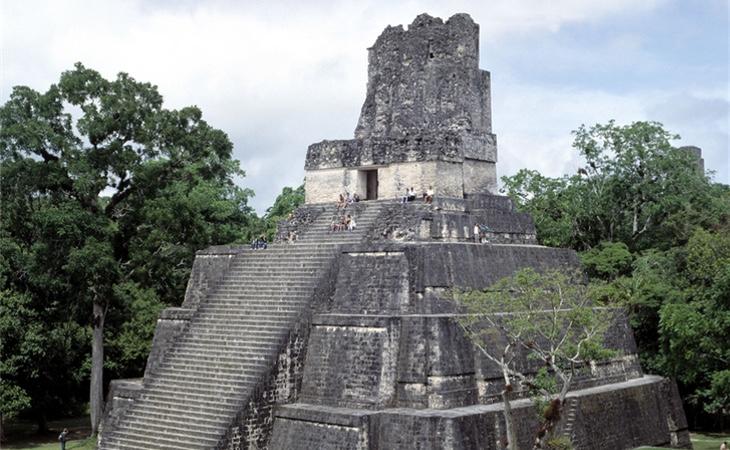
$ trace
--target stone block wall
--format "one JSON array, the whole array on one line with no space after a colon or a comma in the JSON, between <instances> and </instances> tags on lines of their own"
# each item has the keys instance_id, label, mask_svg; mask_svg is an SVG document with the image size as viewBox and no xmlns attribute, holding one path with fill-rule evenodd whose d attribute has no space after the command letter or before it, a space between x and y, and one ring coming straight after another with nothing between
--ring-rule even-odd
<instances>
[{"instance_id":1,"label":"stone block wall","mask_svg":"<svg viewBox=\"0 0 730 450\"><path fill-rule=\"evenodd\" d=\"M400 329L388 320L348 320L343 317L335 319L326 316L316 318L313 322L309 347L303 378L301 401L333 406L367 408L380 408L395 405L395 383L399 336Z\"/></svg>"},{"instance_id":2,"label":"stone block wall","mask_svg":"<svg viewBox=\"0 0 730 450\"><path fill-rule=\"evenodd\" d=\"M489 244L537 244L535 227L531 217L527 214L514 211L494 208L483 208L472 212L466 211L468 201L451 197L437 197L433 207L424 204L419 201L403 205L399 203L384 205L376 225L368 233L368 243L403 241L474 242L473 229L475 223L488 228L484 234Z\"/></svg>"},{"instance_id":3,"label":"stone block wall","mask_svg":"<svg viewBox=\"0 0 730 450\"><path fill-rule=\"evenodd\" d=\"M355 409L341 408L335 409L311 405L301 408L296 404L283 406L278 409L271 440L269 448L274 449L298 450L329 449L367 450L375 448L370 441L370 413Z\"/></svg>"},{"instance_id":4,"label":"stone block wall","mask_svg":"<svg viewBox=\"0 0 730 450\"><path fill-rule=\"evenodd\" d=\"M116 428L121 418L123 418L129 408L139 396L142 388L142 378L136 379L117 379L110 382L106 400L104 407L104 413L99 434L99 440L103 434L111 434Z\"/></svg>"},{"instance_id":5,"label":"stone block wall","mask_svg":"<svg viewBox=\"0 0 730 450\"><path fill-rule=\"evenodd\" d=\"M496 450L504 448L506 438L502 404L496 403L489 405L477 405L440 410L436 409L393 408L374 411L301 404L283 406L279 408L270 449L343 449ZM627 450L646 445L679 448L692 448L681 408L675 409L673 399L678 397L670 392L674 387L674 382L658 377L646 376L641 378L599 388L576 390L568 396L567 408L574 408L575 420L568 431L577 450ZM512 400L513 421L518 437L517 448L531 448L539 425L535 408L530 400Z\"/></svg>"}]
</instances>

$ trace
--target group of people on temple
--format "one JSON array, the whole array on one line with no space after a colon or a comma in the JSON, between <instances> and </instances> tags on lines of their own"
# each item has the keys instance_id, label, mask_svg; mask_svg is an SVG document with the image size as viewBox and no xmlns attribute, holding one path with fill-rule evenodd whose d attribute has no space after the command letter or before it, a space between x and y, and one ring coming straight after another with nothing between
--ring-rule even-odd
<instances>
[{"instance_id":1,"label":"group of people on temple","mask_svg":"<svg viewBox=\"0 0 730 450\"><path fill-rule=\"evenodd\" d=\"M406 190L405 194L401 198L401 203L406 203L411 202L416 200L417 196L415 189L411 187ZM434 195L434 191L432 187L433 186L429 186L427 190L422 193L421 197L424 203L429 204L433 202Z\"/></svg>"},{"instance_id":2,"label":"group of people on temple","mask_svg":"<svg viewBox=\"0 0 730 450\"><path fill-rule=\"evenodd\" d=\"M356 228L356 222L351 214L337 215L335 219L332 222L330 229L331 232L346 231L354 231Z\"/></svg>"},{"instance_id":3,"label":"group of people on temple","mask_svg":"<svg viewBox=\"0 0 730 450\"><path fill-rule=\"evenodd\" d=\"M267 249L268 245L265 234L261 234L259 237L252 239L250 246L251 246L251 249L256 250L262 250Z\"/></svg>"},{"instance_id":4,"label":"group of people on temple","mask_svg":"<svg viewBox=\"0 0 730 450\"><path fill-rule=\"evenodd\" d=\"M339 198L337 204L338 209L345 209L349 205L360 201L360 196L356 193L352 194L346 191L344 194L339 194Z\"/></svg>"},{"instance_id":5,"label":"group of people on temple","mask_svg":"<svg viewBox=\"0 0 730 450\"><path fill-rule=\"evenodd\" d=\"M344 194L339 194L337 205L337 211L330 226L330 232L345 231L353 231L356 227L356 223L353 215L346 212L349 205L359 202L361 197L356 193L352 194L346 191Z\"/></svg>"}]
</instances>

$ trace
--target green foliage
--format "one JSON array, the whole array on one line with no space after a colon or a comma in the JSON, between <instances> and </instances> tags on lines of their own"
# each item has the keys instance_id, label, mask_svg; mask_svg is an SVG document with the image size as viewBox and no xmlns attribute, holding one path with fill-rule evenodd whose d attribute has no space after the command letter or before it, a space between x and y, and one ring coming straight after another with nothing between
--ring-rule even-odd
<instances>
[{"instance_id":1,"label":"green foliage","mask_svg":"<svg viewBox=\"0 0 730 450\"><path fill-rule=\"evenodd\" d=\"M31 400L27 393L19 386L11 382L3 380L0 380L0 415L3 419L10 419L17 415L17 413L30 407Z\"/></svg>"},{"instance_id":2,"label":"green foliage","mask_svg":"<svg viewBox=\"0 0 730 450\"><path fill-rule=\"evenodd\" d=\"M574 448L571 441L569 437L563 436L558 436L556 437L552 437L547 440L545 444L545 448L549 450L571 450Z\"/></svg>"},{"instance_id":3,"label":"green foliage","mask_svg":"<svg viewBox=\"0 0 730 450\"><path fill-rule=\"evenodd\" d=\"M671 146L670 140L676 138L656 122L638 122L625 126L617 126L613 121L605 125L581 126L575 133L574 147L587 164L575 175L556 178L545 177L534 171L523 170L511 177L503 178L505 190L522 210L530 212L534 217L540 241L544 244L585 250L593 248L603 241L624 242L632 252L657 247L664 249L686 241L696 226L707 228L720 224L720 217L730 209L730 198L717 195L717 190L699 170L694 155Z\"/></svg>"},{"instance_id":4,"label":"green foliage","mask_svg":"<svg viewBox=\"0 0 730 450\"><path fill-rule=\"evenodd\" d=\"M78 64L43 94L21 85L14 88L8 101L0 109L0 183L2 220L0 224L0 326L3 360L0 364L2 378L28 394L32 408L39 416L48 411L59 412L58 404L77 405L87 376L92 301L110 308L105 333L110 356L106 366L111 376L140 376L158 313L166 305L180 304L196 250L212 245L248 241L260 222L246 202L252 191L235 186L232 178L245 175L232 156L232 145L225 133L206 124L198 107L167 110L156 87L121 73L113 80L106 80L97 72Z\"/></svg>"},{"instance_id":5,"label":"green foliage","mask_svg":"<svg viewBox=\"0 0 730 450\"><path fill-rule=\"evenodd\" d=\"M496 364L501 370L505 379L504 401L508 403L508 393L512 391L513 380L517 381L533 398L541 424L540 438L544 443L553 442L556 448L563 448L554 434L560 415L560 407L564 402L574 377L580 371L590 367L591 361L607 360L617 353L604 345L604 336L614 320L615 309L601 305L590 297L591 292L582 282L582 273L553 270L539 273L529 267L496 282L486 290L454 291L454 297L466 313L456 318L468 337L488 360ZM538 360L543 367L533 374L523 372L525 365L521 358ZM511 422L511 418L505 407L506 421Z\"/></svg>"},{"instance_id":6,"label":"green foliage","mask_svg":"<svg viewBox=\"0 0 730 450\"><path fill-rule=\"evenodd\" d=\"M301 185L295 189L288 187L284 187L272 206L268 208L264 217L264 231L270 241L272 240L276 232L279 221L286 219L295 209L304 203L304 185Z\"/></svg>"},{"instance_id":7,"label":"green foliage","mask_svg":"<svg viewBox=\"0 0 730 450\"><path fill-rule=\"evenodd\" d=\"M581 260L588 273L588 275L611 280L615 279L621 275L628 275L631 271L631 265L633 261L633 257L626 244L619 242L615 243L611 242L602 242L597 246L581 254Z\"/></svg>"},{"instance_id":8,"label":"green foliage","mask_svg":"<svg viewBox=\"0 0 730 450\"><path fill-rule=\"evenodd\" d=\"M624 305L629 309L643 367L646 371L676 377L690 414L712 413L719 424L719 416L730 412L726 393L727 385L723 370L730 364L729 335L730 263L729 254L730 187L720 184L714 184L699 170L695 157L689 153L672 147L669 141L675 137L655 122L637 122L624 127L611 123L582 128L576 130L574 147L586 163L575 175L551 178L527 169L503 180L505 188L519 208L533 214L540 241L547 245L570 247L580 252L587 272L592 278L590 289L592 297L601 301Z\"/></svg>"},{"instance_id":9,"label":"green foliage","mask_svg":"<svg viewBox=\"0 0 730 450\"><path fill-rule=\"evenodd\" d=\"M484 347L498 335L515 349L523 349L528 357L540 359L554 369L570 371L577 365L592 360L600 360L611 356L612 352L603 347L603 337L611 322L614 312L611 308L597 308L585 285L580 282L580 275L556 270L539 273L529 267L518 271L512 276L500 280L485 291L455 291L455 299L464 307L466 315L458 317L458 322L469 331L469 336Z\"/></svg>"}]
</instances>

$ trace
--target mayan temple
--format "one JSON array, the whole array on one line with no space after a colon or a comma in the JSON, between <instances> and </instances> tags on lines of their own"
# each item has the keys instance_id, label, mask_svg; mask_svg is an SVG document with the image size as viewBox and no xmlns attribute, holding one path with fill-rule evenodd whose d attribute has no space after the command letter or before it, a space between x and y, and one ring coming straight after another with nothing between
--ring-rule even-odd
<instances>
[{"instance_id":1,"label":"mayan temple","mask_svg":"<svg viewBox=\"0 0 730 450\"><path fill-rule=\"evenodd\" d=\"M182 307L162 311L143 379L112 381L100 441L100 449L502 449L503 429L500 370L477 352L453 320L459 309L446 295L450 288L484 288L521 268L578 268L579 260L572 250L538 246L531 216L516 211L508 197L496 195L497 144L492 130L490 73L479 68L479 28L467 14L457 14L446 21L423 14L407 27L387 27L369 50L367 94L352 140L325 140L308 147L305 164L306 204L280 227L277 242L264 251L241 247L213 247L197 254ZM566 402L560 432L571 439L576 449L629 449L644 445L691 447L685 416L673 381L642 373L627 317L619 315L606 337L606 344L619 352L612 360L592 366L575 382ZM529 399L513 401L520 449L532 448L538 419ZM329 231L347 213L358 225L354 231ZM341 212L335 202L344 191L362 198ZM485 225L487 243L475 243L471 233L475 224ZM417 200L401 204L400 197L412 186L418 193ZM435 192L432 204L421 200L420 194L430 188ZM526 370L537 370L536 361L523 361Z\"/></svg>"}]
</instances>

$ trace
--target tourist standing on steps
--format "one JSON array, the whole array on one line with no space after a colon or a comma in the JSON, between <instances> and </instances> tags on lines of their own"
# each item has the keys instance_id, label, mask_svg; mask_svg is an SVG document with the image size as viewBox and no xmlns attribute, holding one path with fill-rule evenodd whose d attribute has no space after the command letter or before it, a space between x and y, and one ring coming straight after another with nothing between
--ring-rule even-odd
<instances>
[{"instance_id":1,"label":"tourist standing on steps","mask_svg":"<svg viewBox=\"0 0 730 450\"><path fill-rule=\"evenodd\" d=\"M479 224L475 224L473 229L474 241L476 243L480 243L480 229Z\"/></svg>"},{"instance_id":2,"label":"tourist standing on steps","mask_svg":"<svg viewBox=\"0 0 730 450\"><path fill-rule=\"evenodd\" d=\"M65 427L58 438L60 445L61 450L65 450L66 446L66 443L68 435L68 431Z\"/></svg>"}]
</instances>

